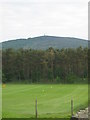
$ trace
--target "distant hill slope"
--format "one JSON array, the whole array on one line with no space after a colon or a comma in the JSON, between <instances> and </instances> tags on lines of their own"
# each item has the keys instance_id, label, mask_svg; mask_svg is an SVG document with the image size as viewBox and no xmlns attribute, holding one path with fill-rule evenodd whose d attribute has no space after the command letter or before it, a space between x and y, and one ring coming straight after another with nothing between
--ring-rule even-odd
<instances>
[{"instance_id":1,"label":"distant hill slope","mask_svg":"<svg viewBox=\"0 0 90 120\"><path fill-rule=\"evenodd\" d=\"M83 39L74 38L68 37L63 37L47 36L40 36L38 37L31 38L25 39L18 39L14 40L6 41L2 43L2 47L3 49L12 48L17 49L22 48L26 49L30 48L35 49L48 49L50 47L61 49L64 48L76 48L80 46L84 47L88 46L88 41Z\"/></svg>"}]
</instances>

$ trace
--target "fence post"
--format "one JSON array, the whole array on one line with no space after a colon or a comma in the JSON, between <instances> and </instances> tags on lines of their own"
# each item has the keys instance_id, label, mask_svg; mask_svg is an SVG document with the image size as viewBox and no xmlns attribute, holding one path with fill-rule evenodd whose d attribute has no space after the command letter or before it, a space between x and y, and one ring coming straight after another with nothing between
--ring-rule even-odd
<instances>
[{"instance_id":1,"label":"fence post","mask_svg":"<svg viewBox=\"0 0 90 120\"><path fill-rule=\"evenodd\" d=\"M36 97L35 106L35 113L37 119L37 99Z\"/></svg>"},{"instance_id":2,"label":"fence post","mask_svg":"<svg viewBox=\"0 0 90 120\"><path fill-rule=\"evenodd\" d=\"M73 116L73 100L71 98L71 116Z\"/></svg>"}]
</instances>

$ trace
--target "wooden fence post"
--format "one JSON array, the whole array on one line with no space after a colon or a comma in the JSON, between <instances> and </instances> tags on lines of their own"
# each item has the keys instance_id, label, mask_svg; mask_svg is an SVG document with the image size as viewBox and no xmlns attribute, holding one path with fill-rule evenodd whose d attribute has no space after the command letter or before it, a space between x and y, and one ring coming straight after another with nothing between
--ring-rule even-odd
<instances>
[{"instance_id":1,"label":"wooden fence post","mask_svg":"<svg viewBox=\"0 0 90 120\"><path fill-rule=\"evenodd\" d=\"M36 97L35 106L35 115L37 119L37 99Z\"/></svg>"},{"instance_id":2,"label":"wooden fence post","mask_svg":"<svg viewBox=\"0 0 90 120\"><path fill-rule=\"evenodd\" d=\"M71 100L71 116L73 116L73 100Z\"/></svg>"}]
</instances>

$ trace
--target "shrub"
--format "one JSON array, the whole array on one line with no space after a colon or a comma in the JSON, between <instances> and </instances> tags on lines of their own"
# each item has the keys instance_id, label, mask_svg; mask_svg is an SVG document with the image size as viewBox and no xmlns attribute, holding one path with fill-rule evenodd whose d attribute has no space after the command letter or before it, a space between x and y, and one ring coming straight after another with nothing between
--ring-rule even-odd
<instances>
[{"instance_id":1,"label":"shrub","mask_svg":"<svg viewBox=\"0 0 90 120\"><path fill-rule=\"evenodd\" d=\"M72 73L71 73L67 75L66 78L66 82L71 84L75 83L79 83L78 82L80 78L74 74Z\"/></svg>"}]
</instances>

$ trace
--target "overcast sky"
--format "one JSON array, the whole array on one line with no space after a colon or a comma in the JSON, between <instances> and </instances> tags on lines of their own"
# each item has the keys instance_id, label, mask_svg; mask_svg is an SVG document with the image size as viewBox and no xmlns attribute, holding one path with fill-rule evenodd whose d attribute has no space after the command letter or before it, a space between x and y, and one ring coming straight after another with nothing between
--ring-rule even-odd
<instances>
[{"instance_id":1,"label":"overcast sky","mask_svg":"<svg viewBox=\"0 0 90 120\"><path fill-rule=\"evenodd\" d=\"M12 39L21 38L25 38L39 36L44 35L63 36L75 37L79 38L88 39L88 0L1 0L0 3L0 41L10 40Z\"/></svg>"}]
</instances>

